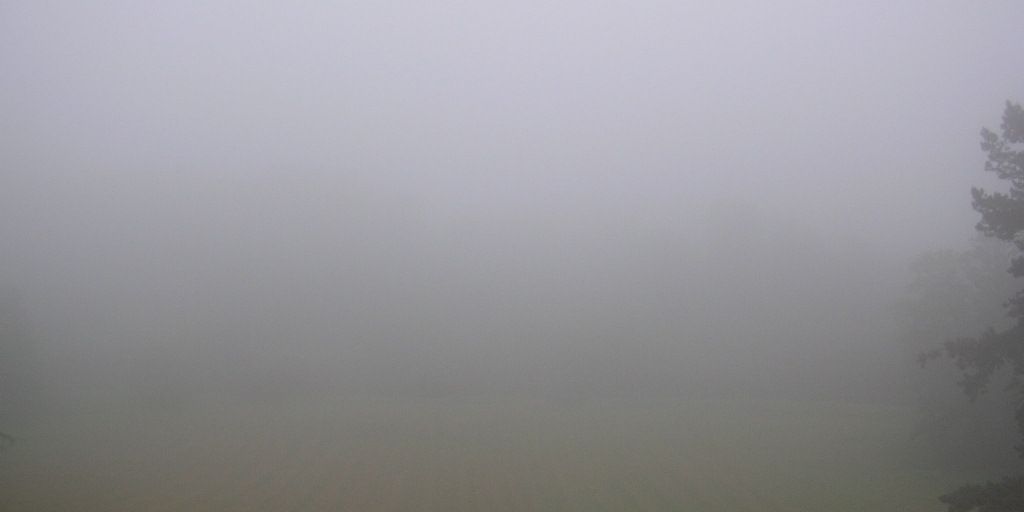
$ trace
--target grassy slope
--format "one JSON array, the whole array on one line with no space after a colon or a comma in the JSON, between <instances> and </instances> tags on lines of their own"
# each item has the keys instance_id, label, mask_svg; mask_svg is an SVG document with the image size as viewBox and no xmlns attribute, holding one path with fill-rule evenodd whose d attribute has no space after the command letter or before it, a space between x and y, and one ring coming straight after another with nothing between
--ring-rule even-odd
<instances>
[{"instance_id":1,"label":"grassy slope","mask_svg":"<svg viewBox=\"0 0 1024 512\"><path fill-rule=\"evenodd\" d=\"M911 417L908 411L887 407L820 402L675 400L554 402L519 396L475 397L470 398L394 399L307 398L300 401L257 404L212 401L171 410L138 409L83 412L36 428L0 457L0 479L7 489L0 496L1 510L293 511L310 510L609 510L777 511L938 510L934 496L971 476L914 470L904 455Z\"/></svg>"}]
</instances>

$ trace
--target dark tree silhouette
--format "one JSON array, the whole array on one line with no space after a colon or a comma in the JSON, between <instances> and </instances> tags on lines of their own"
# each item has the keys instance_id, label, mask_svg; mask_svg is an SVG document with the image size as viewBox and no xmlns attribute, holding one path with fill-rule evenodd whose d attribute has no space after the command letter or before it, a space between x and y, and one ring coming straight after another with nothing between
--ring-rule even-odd
<instances>
[{"instance_id":1,"label":"dark tree silhouette","mask_svg":"<svg viewBox=\"0 0 1024 512\"><path fill-rule=\"evenodd\" d=\"M982 217L976 228L985 235L1014 243L1022 254L1012 258L1009 272L1016 277L1024 277L1024 107L1007 101L999 134L983 128L981 148L987 153L986 170L1009 182L1010 192L988 192L979 188L972 189L973 207ZM936 351L925 357L937 357L943 352L954 361L961 372L960 387L972 399L987 391L990 384L997 375L1004 375L1008 382L1007 388L1015 393L1014 410L1020 441L1024 440L1024 290L1020 290L1007 303L1009 316L1014 320L1014 326L1000 331L990 328L977 337L960 338L946 342L943 350ZM997 512L1024 511L1024 477L1015 477L996 482L966 485L939 498L951 512ZM1016 446L1019 456L1024 457L1024 442Z\"/></svg>"},{"instance_id":2,"label":"dark tree silhouette","mask_svg":"<svg viewBox=\"0 0 1024 512\"><path fill-rule=\"evenodd\" d=\"M1007 299L1024 286L1024 279L1011 278L1006 271L1008 260L1018 252L1014 244L979 234L972 241L971 248L961 251L936 251L923 254L911 264L912 278L898 306L901 349L906 350L904 364L912 368L912 357L936 347L936 340L975 335L989 328L1003 330L1013 326L1015 322L1007 316L1004 305ZM975 400L968 400L958 385L959 371L951 359L940 365L930 364L930 371L912 375L905 383L908 398L913 397L919 418L912 435L915 444L927 449L921 455L938 464L952 464L958 467L1011 467L1018 463L1015 452L1006 448L1016 443L1017 433L1012 414L1016 394L999 389Z\"/></svg>"}]
</instances>

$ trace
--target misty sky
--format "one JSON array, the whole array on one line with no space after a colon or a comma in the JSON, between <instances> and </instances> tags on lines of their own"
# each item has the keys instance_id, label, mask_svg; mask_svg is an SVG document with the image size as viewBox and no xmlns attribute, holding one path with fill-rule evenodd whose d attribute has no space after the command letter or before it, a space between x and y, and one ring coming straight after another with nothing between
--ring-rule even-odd
<instances>
[{"instance_id":1,"label":"misty sky","mask_svg":"<svg viewBox=\"0 0 1024 512\"><path fill-rule=\"evenodd\" d=\"M472 352L474 343L489 343L504 358L534 343L567 362L575 345L550 344L550 337L583 338L599 357L645 360L661 358L670 339L723 336L725 346L768 331L783 339L799 330L811 338L845 325L854 336L865 318L813 310L862 303L918 252L965 244L978 217L970 208L969 186L994 182L983 174L978 132L982 126L997 127L1004 100L1024 100L1021 27L1024 5L1007 2L515 2L6 2L0 2L0 284L23 295L52 338L75 334L96 343L152 344L241 337L266 345L344 337L345 348L372 344L387 354L386 341L414 336L445 342L397 344L407 359L427 358L438 345ZM612 340L640 331L649 351L625 355ZM737 326L736 310L754 319Z\"/></svg>"}]
</instances>

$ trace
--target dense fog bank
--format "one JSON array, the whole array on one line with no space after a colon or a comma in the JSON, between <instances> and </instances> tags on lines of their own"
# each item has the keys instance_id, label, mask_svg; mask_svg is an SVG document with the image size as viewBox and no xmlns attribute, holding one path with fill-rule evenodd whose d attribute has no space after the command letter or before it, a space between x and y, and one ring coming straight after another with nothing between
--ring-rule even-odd
<instances>
[{"instance_id":1,"label":"dense fog bank","mask_svg":"<svg viewBox=\"0 0 1024 512\"><path fill-rule=\"evenodd\" d=\"M481 390L582 393L713 393L899 400L918 344L905 341L901 302L913 277L911 262L926 250L966 250L976 218L969 206L969 186L988 183L977 148L977 129L995 119L999 103L1022 90L1012 43L1020 8L915 2L899 6L602 4L433 5L253 7L233 3L156 7L118 1L95 6L15 2L0 9L0 241L0 299L5 312L4 336L24 381L52 396L170 400L212 392L267 394L325 388L384 392L459 393Z\"/></svg>"}]
</instances>

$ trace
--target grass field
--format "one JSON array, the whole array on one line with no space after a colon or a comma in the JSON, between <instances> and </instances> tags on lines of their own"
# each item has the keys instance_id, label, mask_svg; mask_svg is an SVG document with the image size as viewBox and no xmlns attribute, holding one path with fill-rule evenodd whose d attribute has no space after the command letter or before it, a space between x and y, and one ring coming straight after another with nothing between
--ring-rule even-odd
<instances>
[{"instance_id":1,"label":"grass field","mask_svg":"<svg viewBox=\"0 0 1024 512\"><path fill-rule=\"evenodd\" d=\"M668 510L693 511L922 511L943 509L934 497L972 475L948 474L917 468L907 450L912 414L905 409L851 403L681 399L553 401L516 395L445 398L316 397L254 404L211 399L172 409L108 407L83 410L36 425L0 456L0 509L7 511L117 511L516 510L587 511Z\"/></svg>"}]
</instances>

